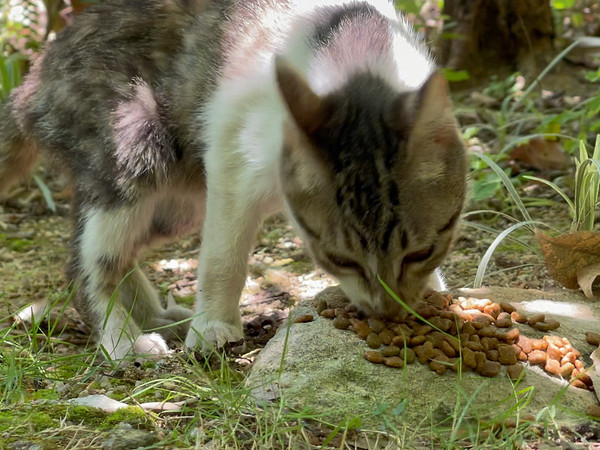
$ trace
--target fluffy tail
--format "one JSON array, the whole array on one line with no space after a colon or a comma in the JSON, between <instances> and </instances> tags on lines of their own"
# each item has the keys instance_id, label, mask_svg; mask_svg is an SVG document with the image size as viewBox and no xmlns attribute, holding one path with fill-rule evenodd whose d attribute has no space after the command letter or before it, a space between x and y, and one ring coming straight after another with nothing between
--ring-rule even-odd
<instances>
[{"instance_id":1,"label":"fluffy tail","mask_svg":"<svg viewBox=\"0 0 600 450\"><path fill-rule=\"evenodd\" d=\"M0 102L0 198L4 195L11 186L29 174L38 158L39 154L37 147L34 142L23 135L13 113L12 102L8 98L5 102Z\"/></svg>"}]
</instances>

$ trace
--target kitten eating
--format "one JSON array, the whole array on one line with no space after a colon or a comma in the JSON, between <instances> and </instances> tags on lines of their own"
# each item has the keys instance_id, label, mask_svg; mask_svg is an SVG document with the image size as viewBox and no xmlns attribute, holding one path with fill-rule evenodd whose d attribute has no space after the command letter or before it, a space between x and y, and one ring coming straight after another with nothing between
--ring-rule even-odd
<instances>
[{"instance_id":1,"label":"kitten eating","mask_svg":"<svg viewBox=\"0 0 600 450\"><path fill-rule=\"evenodd\" d=\"M446 80L437 70L428 51L390 2L378 1L227 0L218 2L195 0L113 0L88 8L47 47L22 84L0 108L0 193L29 172L41 148L70 172L75 187L73 247L69 275L77 287L76 307L93 328L108 357L119 359L131 353L165 353L169 342L184 338L188 348L210 348L243 338L238 302L246 278L247 260L262 219L283 209L302 237L315 262L334 275L349 298L364 311L385 316L397 314L398 306L382 289L378 276L408 303L416 301L427 287L439 288L441 281L435 271L451 246L466 195L466 156L451 108ZM138 255L146 246L202 229L196 313L174 306L165 308L138 265Z\"/></svg>"}]
</instances>

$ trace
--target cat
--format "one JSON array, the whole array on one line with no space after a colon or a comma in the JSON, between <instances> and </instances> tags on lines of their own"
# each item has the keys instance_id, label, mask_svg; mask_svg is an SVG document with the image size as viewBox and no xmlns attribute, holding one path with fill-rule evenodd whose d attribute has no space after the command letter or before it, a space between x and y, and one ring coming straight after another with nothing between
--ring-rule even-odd
<instances>
[{"instance_id":1,"label":"cat","mask_svg":"<svg viewBox=\"0 0 600 450\"><path fill-rule=\"evenodd\" d=\"M77 287L76 306L97 333L98 342L108 357L118 359L132 353L166 353L170 342L183 338L188 349L206 349L243 339L238 301L246 278L247 260L262 219L285 210L315 262L337 278L342 289L354 304L367 313L392 317L401 307L382 289L380 278L405 301L414 304L428 287L440 289L442 281L436 270L451 247L465 199L467 166L465 150L453 114L446 81L427 49L402 16L386 1L222 0L110 0L87 9L44 50L23 83L0 109L0 193L31 170L41 149L70 172L74 185L74 227L69 275ZM179 306L164 307L136 262L143 247L202 229L195 314Z\"/></svg>"}]
</instances>

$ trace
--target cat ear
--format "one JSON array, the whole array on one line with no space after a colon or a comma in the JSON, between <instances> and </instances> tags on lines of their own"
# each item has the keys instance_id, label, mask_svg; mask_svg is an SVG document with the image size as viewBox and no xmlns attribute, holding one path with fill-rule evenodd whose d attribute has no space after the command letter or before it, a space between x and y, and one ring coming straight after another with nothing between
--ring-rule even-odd
<instances>
[{"instance_id":1,"label":"cat ear","mask_svg":"<svg viewBox=\"0 0 600 450\"><path fill-rule=\"evenodd\" d=\"M461 160L455 156L464 154L464 147L460 139L449 96L448 84L443 74L436 71L429 78L420 90L413 94L412 105L407 105L412 111L412 127L410 131L407 149L408 166L416 178L424 181L438 179L445 176L449 169L447 164L455 164L450 162Z\"/></svg>"},{"instance_id":2,"label":"cat ear","mask_svg":"<svg viewBox=\"0 0 600 450\"><path fill-rule=\"evenodd\" d=\"M275 62L276 79L281 95L298 127L308 135L311 135L323 125L327 116L323 99L314 92L301 74L287 61L277 55Z\"/></svg>"},{"instance_id":3,"label":"cat ear","mask_svg":"<svg viewBox=\"0 0 600 450\"><path fill-rule=\"evenodd\" d=\"M449 95L448 83L444 75L437 71L435 71L424 84L417 93L413 106L413 110L416 114L413 124L411 136L421 139L429 139L433 143L442 145L456 139L456 124Z\"/></svg>"}]
</instances>

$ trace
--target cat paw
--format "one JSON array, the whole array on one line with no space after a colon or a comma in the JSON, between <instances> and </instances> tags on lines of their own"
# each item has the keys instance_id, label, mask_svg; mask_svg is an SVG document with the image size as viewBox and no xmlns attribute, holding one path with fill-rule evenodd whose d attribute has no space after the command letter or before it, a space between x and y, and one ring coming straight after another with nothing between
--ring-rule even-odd
<instances>
[{"instance_id":1,"label":"cat paw","mask_svg":"<svg viewBox=\"0 0 600 450\"><path fill-rule=\"evenodd\" d=\"M142 334L137 337L133 345L133 351L137 354L162 355L170 352L169 348L164 338L158 333L150 333L148 334Z\"/></svg>"},{"instance_id":2,"label":"cat paw","mask_svg":"<svg viewBox=\"0 0 600 450\"><path fill-rule=\"evenodd\" d=\"M243 339L243 331L241 327L236 325L217 320L208 321L196 320L192 324L186 339L185 345L188 349L204 351L208 351L221 348L229 342L237 342Z\"/></svg>"},{"instance_id":3,"label":"cat paw","mask_svg":"<svg viewBox=\"0 0 600 450\"><path fill-rule=\"evenodd\" d=\"M103 354L112 360L120 360L128 356L135 354L140 354L159 355L169 353L169 348L165 340L159 333L151 333L147 334L141 334L132 342L123 335L119 335L117 339L107 334L103 335L99 345Z\"/></svg>"}]
</instances>

